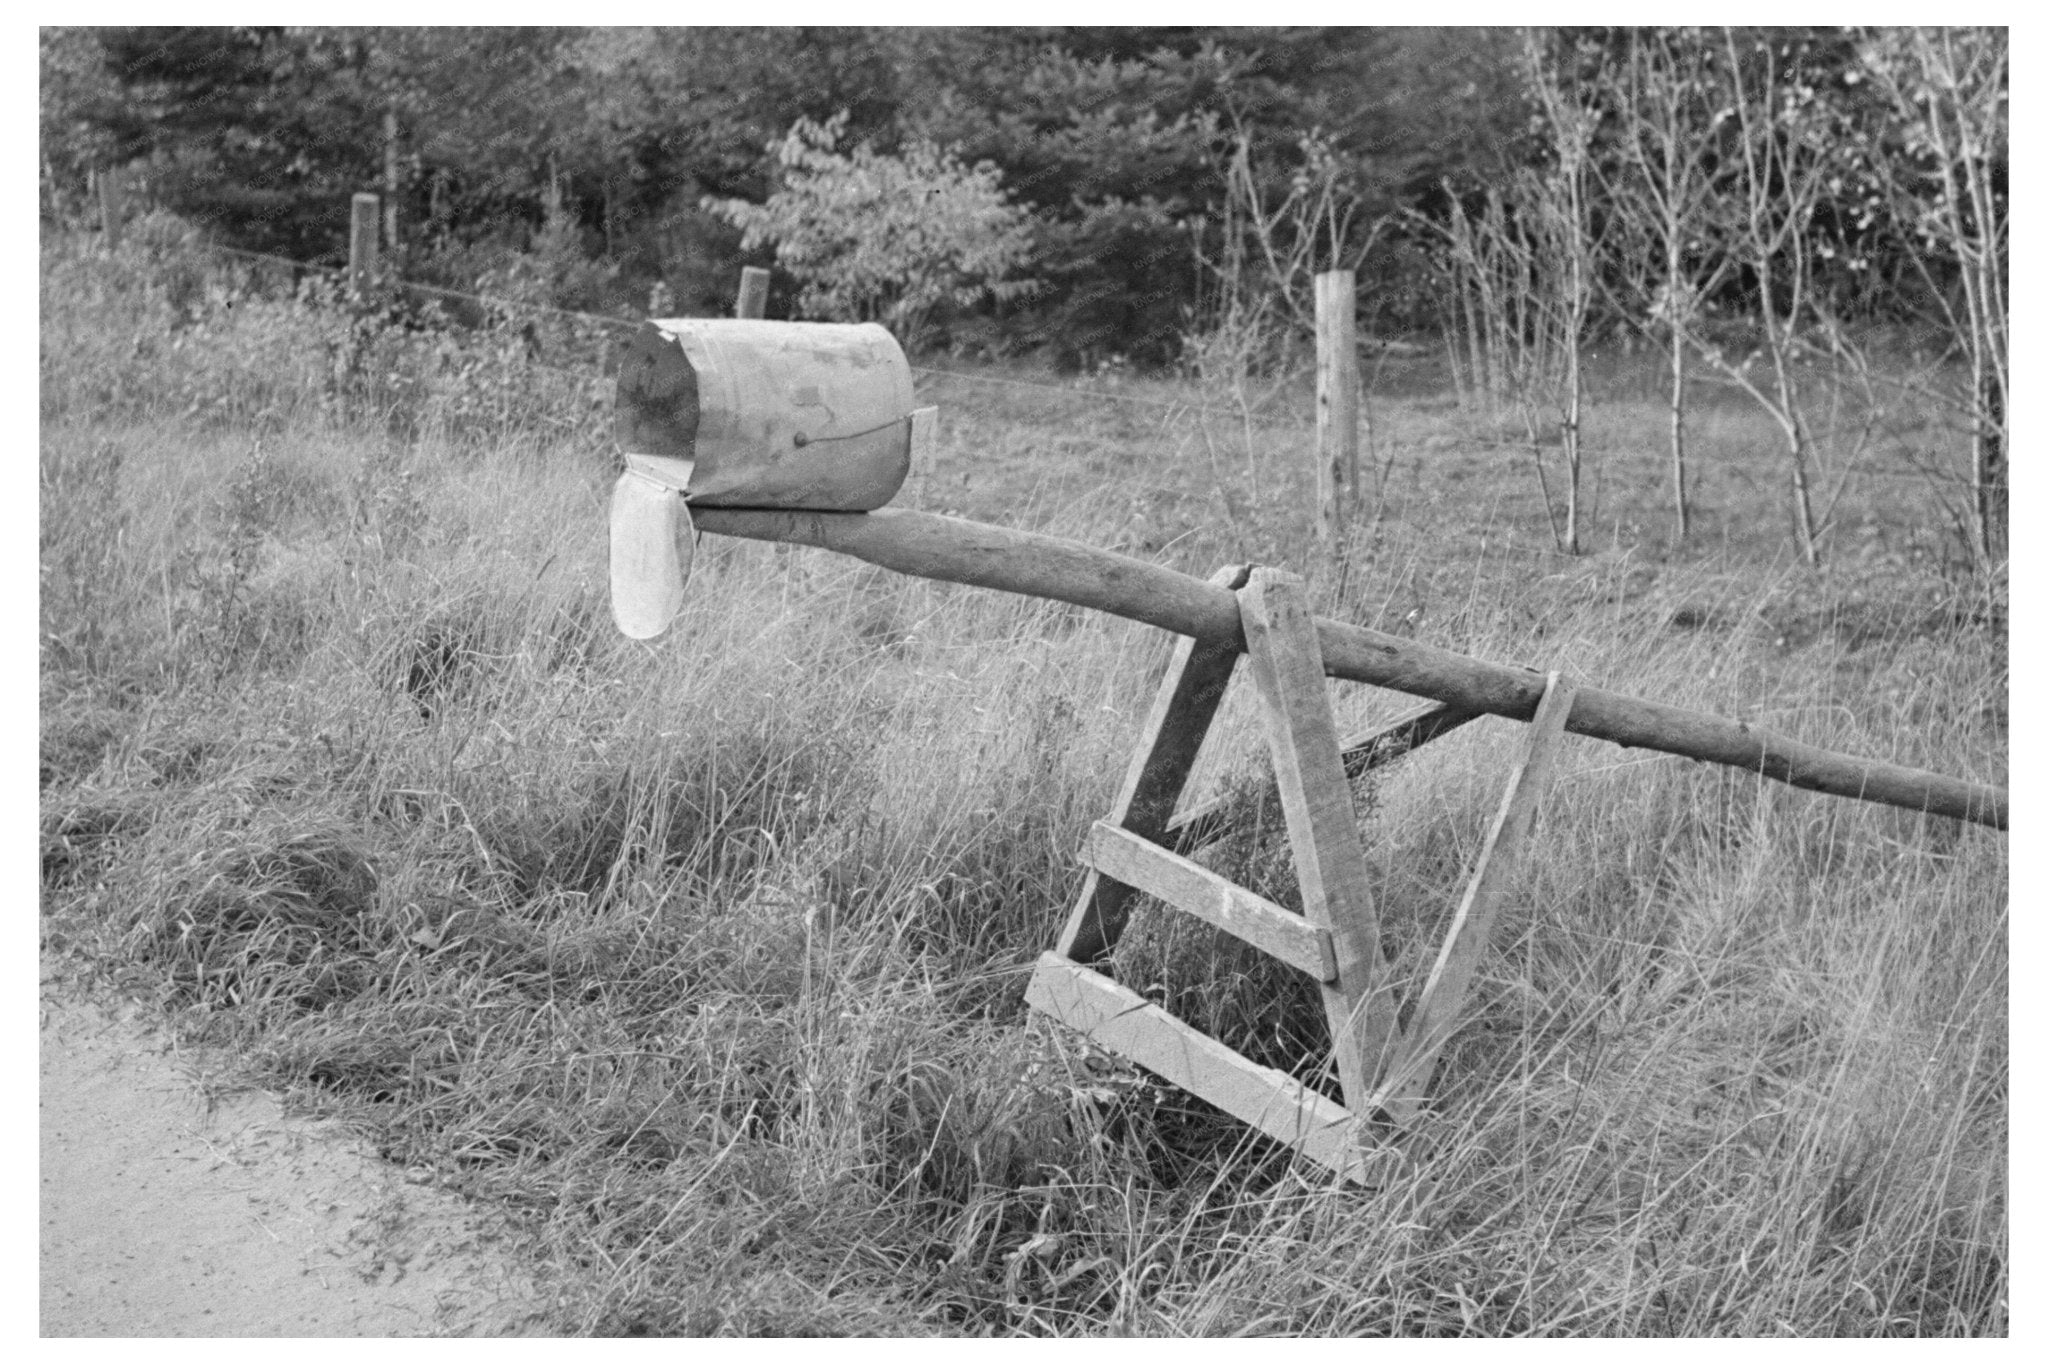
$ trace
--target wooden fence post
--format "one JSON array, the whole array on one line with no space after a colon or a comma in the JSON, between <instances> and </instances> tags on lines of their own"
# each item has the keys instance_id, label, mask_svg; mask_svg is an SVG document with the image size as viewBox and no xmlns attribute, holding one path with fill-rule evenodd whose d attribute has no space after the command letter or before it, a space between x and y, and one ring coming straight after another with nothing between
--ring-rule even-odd
<instances>
[{"instance_id":1,"label":"wooden fence post","mask_svg":"<svg viewBox=\"0 0 2048 1364\"><path fill-rule=\"evenodd\" d=\"M1358 499L1358 382L1355 312L1355 271L1333 270L1315 276L1315 310L1317 341L1317 458L1318 541L1327 549L1336 539L1342 517L1356 511Z\"/></svg>"},{"instance_id":2,"label":"wooden fence post","mask_svg":"<svg viewBox=\"0 0 2048 1364\"><path fill-rule=\"evenodd\" d=\"M395 107L387 106L383 119L384 152L383 159L383 205L384 209L383 242L385 248L395 253L399 247L398 228L399 181L398 142L398 125Z\"/></svg>"},{"instance_id":3,"label":"wooden fence post","mask_svg":"<svg viewBox=\"0 0 2048 1364\"><path fill-rule=\"evenodd\" d=\"M110 167L101 169L97 176L104 243L109 252L117 250L121 239L123 210L123 190L120 171Z\"/></svg>"},{"instance_id":4,"label":"wooden fence post","mask_svg":"<svg viewBox=\"0 0 2048 1364\"><path fill-rule=\"evenodd\" d=\"M368 291L377 271L379 224L379 197L370 193L355 193L352 198L349 268L350 290L360 297Z\"/></svg>"},{"instance_id":5,"label":"wooden fence post","mask_svg":"<svg viewBox=\"0 0 2048 1364\"><path fill-rule=\"evenodd\" d=\"M770 271L759 267L743 267L742 276L735 316L742 319L764 319L770 279Z\"/></svg>"}]
</instances>

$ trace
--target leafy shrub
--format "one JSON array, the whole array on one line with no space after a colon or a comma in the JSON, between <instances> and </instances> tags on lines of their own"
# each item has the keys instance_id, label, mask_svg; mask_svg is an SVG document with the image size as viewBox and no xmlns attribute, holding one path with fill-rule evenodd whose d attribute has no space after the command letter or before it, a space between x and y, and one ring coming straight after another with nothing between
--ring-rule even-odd
<instances>
[{"instance_id":1,"label":"leafy shrub","mask_svg":"<svg viewBox=\"0 0 2048 1364\"><path fill-rule=\"evenodd\" d=\"M907 344L918 342L941 312L1022 297L1036 285L1008 277L1028 260L1032 240L1027 212L1007 199L997 167L985 162L968 168L929 140L913 140L892 156L864 144L845 154L836 148L848 118L844 112L823 124L800 118L775 150L783 169L784 184L761 205L735 199L705 201L704 207L744 230L743 249L752 250L773 242L781 265L804 283L797 304L805 312L836 320L884 322Z\"/></svg>"}]
</instances>

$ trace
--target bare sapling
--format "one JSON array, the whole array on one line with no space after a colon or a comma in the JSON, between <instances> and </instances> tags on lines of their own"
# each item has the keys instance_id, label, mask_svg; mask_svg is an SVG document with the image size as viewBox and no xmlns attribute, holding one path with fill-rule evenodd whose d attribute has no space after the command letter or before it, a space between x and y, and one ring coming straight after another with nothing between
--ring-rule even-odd
<instances>
[{"instance_id":1,"label":"bare sapling","mask_svg":"<svg viewBox=\"0 0 2048 1364\"><path fill-rule=\"evenodd\" d=\"M1921 314L1943 344L1930 372L1910 379L1917 396L1931 398L1966 424L1970 439L1969 537L1980 567L1989 571L2003 561L2006 552L2009 204L2004 186L2009 155L2009 39L2005 28L1915 29L1873 31L1864 43L1863 66L1886 103L1904 154L1871 158L1908 267L1926 301Z\"/></svg>"},{"instance_id":2,"label":"bare sapling","mask_svg":"<svg viewBox=\"0 0 2048 1364\"><path fill-rule=\"evenodd\" d=\"M1222 214L1213 254L1196 233L1196 261L1201 284L1197 303L1198 327L1184 338L1183 362L1207 396L1226 396L1237 417L1249 494L1256 506L1261 481L1254 424L1259 413L1275 399L1294 373L1292 327L1281 291L1262 278L1261 267L1274 253L1260 241L1274 230L1272 217L1264 208L1250 167L1248 140L1241 135L1228 169ZM1215 469L1217 450L1205 405L1196 415Z\"/></svg>"},{"instance_id":3,"label":"bare sapling","mask_svg":"<svg viewBox=\"0 0 2048 1364\"><path fill-rule=\"evenodd\" d=\"M1761 344L1738 358L1704 334L1695 315L1684 322L1694 351L1756 402L1780 429L1786 448L1789 499L1795 542L1808 566L1820 565L1822 525L1814 513L1813 479L1816 448L1805 416L1802 362L1813 352L1807 336L1814 315L1815 259L1812 227L1833 166L1824 129L1807 96L1782 78L1777 53L1769 39L1745 39L1724 28L1723 45L1728 65L1727 106L1721 119L1735 141L1730 177L1709 220L1734 268L1746 272L1754 288L1756 321ZM1759 358L1768 363L1768 374L1756 374Z\"/></svg>"},{"instance_id":4,"label":"bare sapling","mask_svg":"<svg viewBox=\"0 0 2048 1364\"><path fill-rule=\"evenodd\" d=\"M1582 355L1590 319L1596 254L1601 246L1590 209L1593 180L1591 149L1597 114L1585 91L1546 57L1534 32L1524 36L1524 77L1547 137L1547 164L1512 176L1505 192L1489 187L1477 212L1468 211L1448 184L1449 220L1438 229L1445 243L1454 376L1464 399L1469 388L1497 416L1503 407L1512 408L1521 422L1553 541L1561 552L1580 553L1584 512L1582 495L1584 386ZM1551 489L1544 451L1553 420L1563 465L1562 518Z\"/></svg>"},{"instance_id":5,"label":"bare sapling","mask_svg":"<svg viewBox=\"0 0 2048 1364\"><path fill-rule=\"evenodd\" d=\"M1567 542L1550 489L1544 454L1548 400L1558 384L1556 311L1539 283L1551 277L1538 265L1545 257L1544 235L1498 191L1489 188L1477 212L1467 212L1453 194L1445 235L1453 298L1453 326L1461 326L1471 397L1497 421L1507 408L1519 419L1553 541L1561 551Z\"/></svg>"},{"instance_id":6,"label":"bare sapling","mask_svg":"<svg viewBox=\"0 0 2048 1364\"><path fill-rule=\"evenodd\" d=\"M1251 135L1240 129L1226 169L1222 217L1214 236L1196 233L1196 262L1202 286L1195 310L1196 326L1183 340L1188 367L1206 391L1226 393L1237 415L1255 505L1262 474L1257 460L1256 420L1299 376L1307 346L1317 336L1316 277L1327 271L1358 269L1385 224L1384 217L1365 223L1364 200L1334 149L1313 133L1299 142L1303 160L1281 195L1266 191L1251 156ZM1215 464L1215 447L1204 416L1202 428Z\"/></svg>"},{"instance_id":7,"label":"bare sapling","mask_svg":"<svg viewBox=\"0 0 2048 1364\"><path fill-rule=\"evenodd\" d=\"M1384 225L1384 218L1364 223L1364 201L1332 146L1314 133L1302 138L1299 144L1302 159L1284 194L1272 203L1261 190L1251 161L1248 136L1241 131L1230 165L1229 197L1236 206L1236 224L1249 252L1264 269L1258 277L1260 287L1270 291L1300 336L1315 335L1314 277L1329 270L1356 269Z\"/></svg>"},{"instance_id":8,"label":"bare sapling","mask_svg":"<svg viewBox=\"0 0 2048 1364\"><path fill-rule=\"evenodd\" d=\"M1525 58L1531 67L1529 80L1549 133L1554 162L1547 175L1532 180L1532 198L1558 273L1552 284L1560 379L1554 391L1566 480L1564 552L1576 555L1581 547L1582 416L1584 392L1582 354L1591 301L1595 241L1589 212L1590 146L1597 115L1586 103L1585 94L1545 57L1533 34L1525 38Z\"/></svg>"},{"instance_id":9,"label":"bare sapling","mask_svg":"<svg viewBox=\"0 0 2048 1364\"><path fill-rule=\"evenodd\" d=\"M1726 280L1731 261L1727 253L1696 250L1700 223L1719 194L1728 163L1715 154L1714 113L1724 106L1725 77L1712 46L1693 37L1659 29L1631 31L1625 60L1604 68L1608 102L1615 116L1612 169L1593 163L1621 249L1609 252L1612 285L1623 294L1618 309L1651 340L1663 340L1668 360L1667 399L1674 538L1683 541L1690 531L1690 510L1686 445L1687 343L1705 300Z\"/></svg>"}]
</instances>

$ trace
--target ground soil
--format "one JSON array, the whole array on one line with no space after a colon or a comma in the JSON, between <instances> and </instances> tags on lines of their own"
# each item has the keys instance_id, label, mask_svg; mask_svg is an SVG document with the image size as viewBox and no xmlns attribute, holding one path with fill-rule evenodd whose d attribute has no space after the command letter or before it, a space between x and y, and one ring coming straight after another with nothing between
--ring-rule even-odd
<instances>
[{"instance_id":1,"label":"ground soil","mask_svg":"<svg viewBox=\"0 0 2048 1364\"><path fill-rule=\"evenodd\" d=\"M500 1237L469 1208L374 1157L336 1126L286 1116L267 1094L238 1094L210 1102L194 1077L201 1058L177 1056L131 1012L88 1003L45 970L42 986L40 1041L40 1335L50 1337L544 1335L534 1294L504 1255Z\"/></svg>"}]
</instances>

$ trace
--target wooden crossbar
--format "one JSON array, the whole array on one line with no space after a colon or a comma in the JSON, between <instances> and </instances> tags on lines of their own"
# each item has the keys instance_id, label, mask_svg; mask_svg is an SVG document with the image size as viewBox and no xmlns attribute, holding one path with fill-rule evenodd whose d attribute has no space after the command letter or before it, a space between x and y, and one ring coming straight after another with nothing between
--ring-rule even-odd
<instances>
[{"instance_id":1,"label":"wooden crossbar","mask_svg":"<svg viewBox=\"0 0 2048 1364\"><path fill-rule=\"evenodd\" d=\"M1259 1065L1185 1023L1133 991L1053 952L1040 957L1025 998L1032 1006L1284 1144L1295 1146L1305 1155L1349 1181L1364 1183L1371 1161L1355 1140L1353 1116L1343 1107L1282 1072Z\"/></svg>"},{"instance_id":2,"label":"wooden crossbar","mask_svg":"<svg viewBox=\"0 0 2048 1364\"><path fill-rule=\"evenodd\" d=\"M1223 876L1114 825L1099 821L1091 830L1083 857L1087 864L1115 880L1161 900L1228 933L1324 983L1337 981L1338 969L1329 931L1313 926L1301 916L1236 885Z\"/></svg>"}]
</instances>

